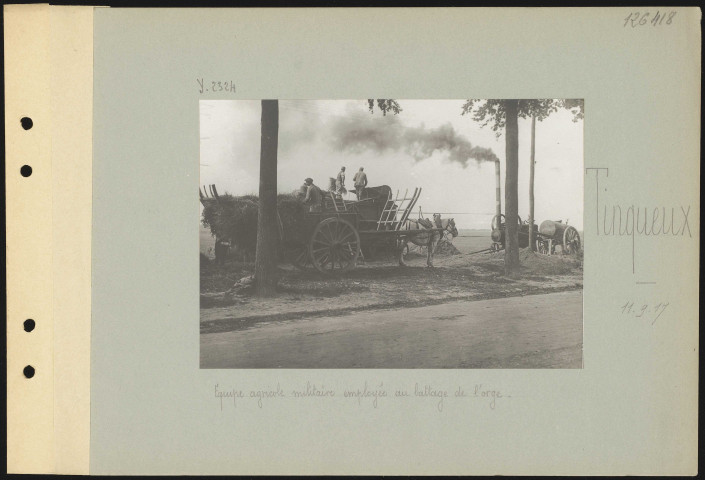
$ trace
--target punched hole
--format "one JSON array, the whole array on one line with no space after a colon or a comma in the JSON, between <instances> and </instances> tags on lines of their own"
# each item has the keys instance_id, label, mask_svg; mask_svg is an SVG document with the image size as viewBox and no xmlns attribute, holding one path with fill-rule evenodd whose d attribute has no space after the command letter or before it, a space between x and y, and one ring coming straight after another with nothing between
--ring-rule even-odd
<instances>
[{"instance_id":1,"label":"punched hole","mask_svg":"<svg viewBox=\"0 0 705 480\"><path fill-rule=\"evenodd\" d=\"M32 173L32 167L28 165L23 165L20 170L22 176L25 177L29 177Z\"/></svg>"},{"instance_id":2,"label":"punched hole","mask_svg":"<svg viewBox=\"0 0 705 480\"><path fill-rule=\"evenodd\" d=\"M28 365L24 367L23 372L26 378L31 378L33 377L35 373L35 369L30 365Z\"/></svg>"},{"instance_id":3,"label":"punched hole","mask_svg":"<svg viewBox=\"0 0 705 480\"><path fill-rule=\"evenodd\" d=\"M24 321L24 329L26 332L30 332L34 330L35 326L35 321L32 319L28 319Z\"/></svg>"},{"instance_id":4,"label":"punched hole","mask_svg":"<svg viewBox=\"0 0 705 480\"><path fill-rule=\"evenodd\" d=\"M24 130L28 130L32 128L33 126L33 122L31 118L27 117L22 117L20 121L22 126Z\"/></svg>"}]
</instances>

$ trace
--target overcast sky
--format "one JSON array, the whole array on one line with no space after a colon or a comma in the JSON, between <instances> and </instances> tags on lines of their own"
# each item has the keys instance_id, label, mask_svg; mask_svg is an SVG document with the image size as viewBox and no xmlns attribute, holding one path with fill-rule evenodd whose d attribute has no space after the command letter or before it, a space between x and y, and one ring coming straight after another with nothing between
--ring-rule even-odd
<instances>
[{"instance_id":1,"label":"overcast sky","mask_svg":"<svg viewBox=\"0 0 705 480\"><path fill-rule=\"evenodd\" d=\"M352 177L361 165L365 168L370 186L389 185L393 191L421 187L423 191L418 203L427 218L436 211L454 217L459 228L488 228L495 209L495 179L493 157L499 158L501 167L502 209L504 214L505 138L496 136L489 126L482 128L468 116L461 116L462 100L398 100L403 110L400 114L383 116L378 110L370 115L366 100L280 100L279 110L278 189L280 193L296 190L306 177L312 177L317 185L326 190L329 177L335 177L342 166L347 166L346 187L352 188ZM227 100L201 100L200 105L200 184L215 184L219 192L240 195L258 193L261 105L259 101ZM535 215L537 223L547 219L567 221L582 231L583 222L583 121L574 122L570 111L558 111L536 126ZM525 220L528 215L528 192L531 121L519 119L519 215Z\"/></svg>"}]
</instances>

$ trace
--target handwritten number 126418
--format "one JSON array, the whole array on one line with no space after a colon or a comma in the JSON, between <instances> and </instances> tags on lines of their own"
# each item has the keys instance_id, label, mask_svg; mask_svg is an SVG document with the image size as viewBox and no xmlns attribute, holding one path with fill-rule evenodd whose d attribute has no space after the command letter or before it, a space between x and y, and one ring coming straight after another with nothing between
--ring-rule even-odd
<instances>
[{"instance_id":1,"label":"handwritten number 126418","mask_svg":"<svg viewBox=\"0 0 705 480\"><path fill-rule=\"evenodd\" d=\"M654 27L662 25L672 25L673 19L677 12L675 11L669 11L661 12L660 10L653 14L649 11L643 12L632 12L624 19L624 27L630 26L633 28L640 26L650 25Z\"/></svg>"},{"instance_id":2,"label":"handwritten number 126418","mask_svg":"<svg viewBox=\"0 0 705 480\"><path fill-rule=\"evenodd\" d=\"M230 80L226 81L206 81L202 78L196 78L199 88L199 94L210 92L223 92L236 93L236 88L234 82Z\"/></svg>"}]
</instances>

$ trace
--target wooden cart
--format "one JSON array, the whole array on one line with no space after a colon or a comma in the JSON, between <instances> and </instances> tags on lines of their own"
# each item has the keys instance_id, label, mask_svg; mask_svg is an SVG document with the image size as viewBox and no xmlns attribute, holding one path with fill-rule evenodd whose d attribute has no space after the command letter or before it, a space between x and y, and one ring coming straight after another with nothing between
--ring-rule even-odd
<instances>
[{"instance_id":1,"label":"wooden cart","mask_svg":"<svg viewBox=\"0 0 705 480\"><path fill-rule=\"evenodd\" d=\"M283 232L283 244L287 259L298 268L306 268L312 266L322 273L330 273L349 270L355 267L363 252L369 252L381 246L394 246L403 238L438 229L406 229L408 217L421 194L421 188L415 188L410 195L408 190L401 196L398 190L393 197L391 187L385 185L377 187L364 188L360 200L352 201L345 200L331 192L326 193L320 212L305 212L303 234L297 237L287 236L287 232Z\"/></svg>"}]
</instances>

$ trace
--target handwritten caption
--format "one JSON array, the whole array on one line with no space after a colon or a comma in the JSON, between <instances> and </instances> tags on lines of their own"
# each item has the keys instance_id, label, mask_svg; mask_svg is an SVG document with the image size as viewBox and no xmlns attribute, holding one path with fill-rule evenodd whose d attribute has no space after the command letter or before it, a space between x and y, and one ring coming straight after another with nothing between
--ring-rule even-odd
<instances>
[{"instance_id":1,"label":"handwritten caption","mask_svg":"<svg viewBox=\"0 0 705 480\"><path fill-rule=\"evenodd\" d=\"M359 385L341 388L331 388L308 381L296 388L285 390L278 383L275 388L257 389L248 389L224 387L219 384L214 385L214 397L221 411L227 406L237 407L239 402L255 402L258 408L262 408L271 401L292 400L311 398L327 399L340 398L362 405L366 404L375 409L385 403L407 401L424 401L436 408L439 412L443 411L447 399L464 399L478 401L487 408L495 410L499 403L512 396L495 388L482 384L475 384L468 388L458 386L450 389L430 384L416 383L411 388L407 386L387 388L382 381L378 384L371 384L366 381Z\"/></svg>"},{"instance_id":2,"label":"handwritten caption","mask_svg":"<svg viewBox=\"0 0 705 480\"><path fill-rule=\"evenodd\" d=\"M196 78L199 90L198 94L213 92L217 93L222 92L236 93L236 88L235 84L232 80L220 81L205 80L204 78Z\"/></svg>"},{"instance_id":3,"label":"handwritten caption","mask_svg":"<svg viewBox=\"0 0 705 480\"><path fill-rule=\"evenodd\" d=\"M632 316L636 318L642 318L650 320L652 326L664 312L669 305L669 302L661 302L656 304L644 303L636 303L630 300L621 306L621 313L625 316Z\"/></svg>"},{"instance_id":4,"label":"handwritten caption","mask_svg":"<svg viewBox=\"0 0 705 480\"><path fill-rule=\"evenodd\" d=\"M637 239L646 241L649 237L653 238L669 239L675 241L694 241L689 223L691 210L691 204L642 206L631 204L609 204L605 202L600 203L600 196L604 196L608 190L608 183L609 174L607 168L590 167L586 171L595 171L595 191L596 195L595 204L596 232L597 236L614 237L629 237L631 241L632 273L636 273L637 259L636 251Z\"/></svg>"},{"instance_id":5,"label":"handwritten caption","mask_svg":"<svg viewBox=\"0 0 705 480\"><path fill-rule=\"evenodd\" d=\"M655 14L650 11L641 12L639 11L630 13L624 20L624 28L629 27L634 28L646 26L650 26L654 27L664 25L671 25L677 13L676 11L663 11L657 10Z\"/></svg>"}]
</instances>

